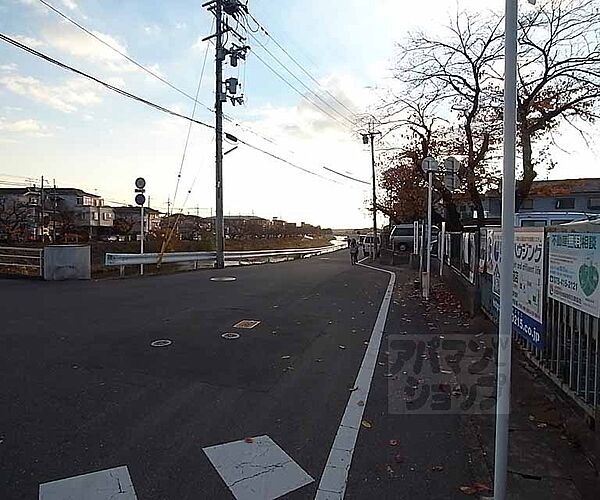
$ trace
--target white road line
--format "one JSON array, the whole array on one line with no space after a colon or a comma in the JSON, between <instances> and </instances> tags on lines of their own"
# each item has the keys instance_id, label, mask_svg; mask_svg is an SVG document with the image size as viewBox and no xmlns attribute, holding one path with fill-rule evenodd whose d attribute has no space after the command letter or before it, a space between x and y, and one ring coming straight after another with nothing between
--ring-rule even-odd
<instances>
[{"instance_id":1,"label":"white road line","mask_svg":"<svg viewBox=\"0 0 600 500\"><path fill-rule=\"evenodd\" d=\"M74 499L97 500L111 500L117 498L121 500L135 500L137 499L127 466L123 466L110 469L104 470L41 484L39 485L39 500L61 500Z\"/></svg>"},{"instance_id":2,"label":"white road line","mask_svg":"<svg viewBox=\"0 0 600 500\"><path fill-rule=\"evenodd\" d=\"M395 273L360 263L361 266L390 274L390 280L379 310L378 316L372 331L371 337L354 385L357 389L352 392L349 399L332 446L315 498L317 500L342 500L345 494L352 458L371 385L381 343L395 282Z\"/></svg>"},{"instance_id":3,"label":"white road line","mask_svg":"<svg viewBox=\"0 0 600 500\"><path fill-rule=\"evenodd\" d=\"M313 482L313 478L308 474L268 436L264 435L258 437L202 448L206 455L233 495L238 500L272 500Z\"/></svg>"}]
</instances>

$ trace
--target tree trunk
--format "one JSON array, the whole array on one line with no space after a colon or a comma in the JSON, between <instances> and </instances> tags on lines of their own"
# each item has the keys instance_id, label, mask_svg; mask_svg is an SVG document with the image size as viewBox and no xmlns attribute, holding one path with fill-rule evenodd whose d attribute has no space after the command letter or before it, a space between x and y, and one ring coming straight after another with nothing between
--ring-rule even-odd
<instances>
[{"instance_id":1,"label":"tree trunk","mask_svg":"<svg viewBox=\"0 0 600 500\"><path fill-rule=\"evenodd\" d=\"M517 182L515 202L515 208L517 212L520 208L523 201L528 195L533 182L537 176L532 159L532 140L531 133L528 126L527 120L523 118L520 122L520 137L522 152L523 179Z\"/></svg>"}]
</instances>

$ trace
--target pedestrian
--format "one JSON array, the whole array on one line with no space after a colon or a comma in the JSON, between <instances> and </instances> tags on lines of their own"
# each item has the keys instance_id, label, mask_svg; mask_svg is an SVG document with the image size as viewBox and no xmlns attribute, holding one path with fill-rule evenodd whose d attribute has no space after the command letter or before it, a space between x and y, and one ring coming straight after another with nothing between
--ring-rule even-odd
<instances>
[{"instance_id":1,"label":"pedestrian","mask_svg":"<svg viewBox=\"0 0 600 500\"><path fill-rule=\"evenodd\" d=\"M358 249L359 251L358 245L356 241L357 240L353 238L350 243L350 253L352 266L353 265L357 263L358 255Z\"/></svg>"}]
</instances>

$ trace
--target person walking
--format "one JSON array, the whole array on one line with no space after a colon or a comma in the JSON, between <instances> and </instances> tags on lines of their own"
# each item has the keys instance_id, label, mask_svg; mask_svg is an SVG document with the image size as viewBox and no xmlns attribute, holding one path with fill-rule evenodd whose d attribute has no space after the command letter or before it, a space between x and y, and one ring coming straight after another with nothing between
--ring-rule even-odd
<instances>
[{"instance_id":1,"label":"person walking","mask_svg":"<svg viewBox=\"0 0 600 500\"><path fill-rule=\"evenodd\" d=\"M357 244L356 239L353 238L350 243L350 253L352 266L356 264L358 259L358 253L359 249Z\"/></svg>"}]
</instances>

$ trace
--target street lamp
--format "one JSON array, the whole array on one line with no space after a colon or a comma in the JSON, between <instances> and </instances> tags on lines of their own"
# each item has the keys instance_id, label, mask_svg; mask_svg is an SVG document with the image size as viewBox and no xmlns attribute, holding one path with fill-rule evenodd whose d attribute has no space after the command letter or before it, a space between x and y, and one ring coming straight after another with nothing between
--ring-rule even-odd
<instances>
[{"instance_id":1,"label":"street lamp","mask_svg":"<svg viewBox=\"0 0 600 500\"><path fill-rule=\"evenodd\" d=\"M518 25L518 0L505 0L505 68L504 91L504 123L502 185L502 243L501 247L502 257L500 264L500 291L498 343L497 396L494 475L494 500L505 500L507 495L508 451L511 373L512 314L512 277L514 261L515 168L516 144L516 134ZM530 4L535 5L537 0L527 0Z\"/></svg>"}]
</instances>

